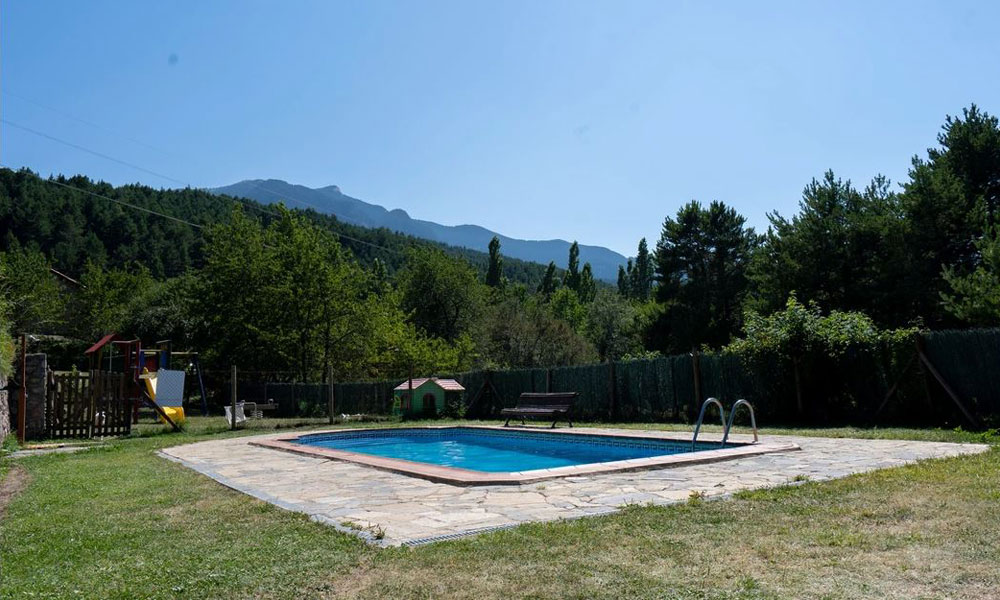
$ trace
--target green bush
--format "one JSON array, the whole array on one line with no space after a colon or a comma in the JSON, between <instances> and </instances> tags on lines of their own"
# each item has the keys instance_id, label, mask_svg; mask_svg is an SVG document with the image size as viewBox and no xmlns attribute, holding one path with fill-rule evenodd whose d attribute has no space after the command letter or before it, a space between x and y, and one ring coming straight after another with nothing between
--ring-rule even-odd
<instances>
[{"instance_id":1,"label":"green bush","mask_svg":"<svg viewBox=\"0 0 1000 600\"><path fill-rule=\"evenodd\" d=\"M914 338L919 332L918 328L880 329L869 316L859 312L833 311L825 315L816 303L802 304L792 293L784 309L765 316L751 311L745 317L744 336L730 343L723 351L740 357L749 370L759 370L765 365L778 365L786 376L791 375L790 389L794 390L796 413L803 417L809 411L814 417L855 416L872 411L900 371L900 359L908 359Z\"/></svg>"}]
</instances>

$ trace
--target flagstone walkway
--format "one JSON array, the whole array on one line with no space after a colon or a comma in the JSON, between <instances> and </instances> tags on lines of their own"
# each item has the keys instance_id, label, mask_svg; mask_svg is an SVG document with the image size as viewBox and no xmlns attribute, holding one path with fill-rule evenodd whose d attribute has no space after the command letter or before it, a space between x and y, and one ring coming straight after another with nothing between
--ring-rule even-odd
<instances>
[{"instance_id":1,"label":"flagstone walkway","mask_svg":"<svg viewBox=\"0 0 1000 600\"><path fill-rule=\"evenodd\" d=\"M725 495L741 490L786 484L796 480L820 481L881 468L894 467L926 458L947 457L986 451L988 445L889 440L839 439L769 435L761 441L792 442L802 450L761 455L713 463L643 471L567 477L522 485L454 486L350 463L305 456L249 445L250 441L290 435L286 433L208 441L163 449L160 453L232 488L281 507L310 515L313 519L353 533L380 545L416 544L530 522L612 513L627 504L668 504L687 500L694 492L709 497ZM679 438L678 432L630 431L587 428L588 433L627 433L633 436ZM733 442L751 440L734 434ZM706 434L699 439L720 439Z\"/></svg>"}]
</instances>

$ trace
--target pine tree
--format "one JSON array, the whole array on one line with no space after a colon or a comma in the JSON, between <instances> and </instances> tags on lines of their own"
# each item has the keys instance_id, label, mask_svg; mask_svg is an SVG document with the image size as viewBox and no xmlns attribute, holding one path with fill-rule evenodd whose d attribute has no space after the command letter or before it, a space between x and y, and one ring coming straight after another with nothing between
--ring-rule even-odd
<instances>
[{"instance_id":1,"label":"pine tree","mask_svg":"<svg viewBox=\"0 0 1000 600\"><path fill-rule=\"evenodd\" d=\"M372 289L376 294L383 294L391 289L391 285L387 268L384 262L379 258L374 258L372 265L371 273Z\"/></svg>"},{"instance_id":2,"label":"pine tree","mask_svg":"<svg viewBox=\"0 0 1000 600\"><path fill-rule=\"evenodd\" d=\"M589 262L584 264L580 277L579 290L579 294L580 300L584 303L588 303L594 300L597 290L590 263Z\"/></svg>"},{"instance_id":3,"label":"pine tree","mask_svg":"<svg viewBox=\"0 0 1000 600\"><path fill-rule=\"evenodd\" d=\"M578 243L574 241L569 250L569 254L568 267L563 279L563 284L567 287L575 292L579 292L581 279L579 268L579 248Z\"/></svg>"},{"instance_id":4,"label":"pine tree","mask_svg":"<svg viewBox=\"0 0 1000 600\"><path fill-rule=\"evenodd\" d=\"M642 238L639 243L638 248L634 272L634 278L633 297L639 300L644 301L649 298L654 272L651 258L648 249L646 239Z\"/></svg>"},{"instance_id":5,"label":"pine tree","mask_svg":"<svg viewBox=\"0 0 1000 600\"><path fill-rule=\"evenodd\" d=\"M630 298L630 283L627 270L622 266L620 264L618 268L617 285L619 295L625 298Z\"/></svg>"},{"instance_id":6,"label":"pine tree","mask_svg":"<svg viewBox=\"0 0 1000 600\"><path fill-rule=\"evenodd\" d=\"M638 270L635 266L632 258L629 257L627 265L627 285L628 289L627 294L627 298L636 298L636 290L640 288L640 284L638 280Z\"/></svg>"},{"instance_id":7,"label":"pine tree","mask_svg":"<svg viewBox=\"0 0 1000 600\"><path fill-rule=\"evenodd\" d=\"M742 314L742 304L747 285L746 268L747 262L757 243L753 229L746 227L746 218L717 200L705 207L695 200L680 209L675 218L666 218L656 250L657 284L656 300L665 308L646 335L663 351L676 353L705 344L716 347L726 344L733 333L739 330Z\"/></svg>"},{"instance_id":8,"label":"pine tree","mask_svg":"<svg viewBox=\"0 0 1000 600\"><path fill-rule=\"evenodd\" d=\"M538 287L537 292L543 296L547 302L551 297L558 287L558 283L556 277L556 267L554 262L550 262L546 270L542 281Z\"/></svg>"},{"instance_id":9,"label":"pine tree","mask_svg":"<svg viewBox=\"0 0 1000 600\"><path fill-rule=\"evenodd\" d=\"M494 235L489 244L489 261L488 268L485 279L485 283L489 286L495 288L502 287L504 282L503 271L503 259L500 253L500 248L501 244L498 237Z\"/></svg>"}]
</instances>

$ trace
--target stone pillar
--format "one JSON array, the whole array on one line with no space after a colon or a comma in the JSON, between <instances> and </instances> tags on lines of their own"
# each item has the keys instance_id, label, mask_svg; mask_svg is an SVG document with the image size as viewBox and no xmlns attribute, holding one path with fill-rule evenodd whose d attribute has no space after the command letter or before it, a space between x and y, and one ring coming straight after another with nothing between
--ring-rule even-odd
<instances>
[{"instance_id":1,"label":"stone pillar","mask_svg":"<svg viewBox=\"0 0 1000 600\"><path fill-rule=\"evenodd\" d=\"M8 399L9 395L6 389L7 379L4 375L0 374L0 442L12 432L12 424L10 419L11 415Z\"/></svg>"},{"instance_id":2,"label":"stone pillar","mask_svg":"<svg viewBox=\"0 0 1000 600\"><path fill-rule=\"evenodd\" d=\"M46 434L46 425L45 416L47 385L47 356L43 354L26 354L26 383L27 389L26 398L25 439L43 439Z\"/></svg>"}]
</instances>

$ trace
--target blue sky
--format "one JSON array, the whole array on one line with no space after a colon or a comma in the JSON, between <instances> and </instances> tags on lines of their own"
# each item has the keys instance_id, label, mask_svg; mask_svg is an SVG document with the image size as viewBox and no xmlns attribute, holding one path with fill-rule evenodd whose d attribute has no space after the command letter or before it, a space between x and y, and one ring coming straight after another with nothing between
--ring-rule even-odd
<instances>
[{"instance_id":1,"label":"blue sky","mask_svg":"<svg viewBox=\"0 0 1000 600\"><path fill-rule=\"evenodd\" d=\"M725 201L763 230L769 210L793 214L805 183L830 169L862 186L877 172L904 181L911 157L931 146L945 117L974 102L993 114L1000 113L1000 4L951 2L559 2L271 1L92 2L5 0L0 7L0 110L4 118L201 188L252 178L278 178L314 187L335 184L350 195L446 224L477 223L515 237L575 239L632 254L640 236L655 244L663 218L691 199ZM0 128L0 163L48 173L83 174L115 183L141 182L158 187L177 187L177 183L34 136L5 124Z\"/></svg>"}]
</instances>

